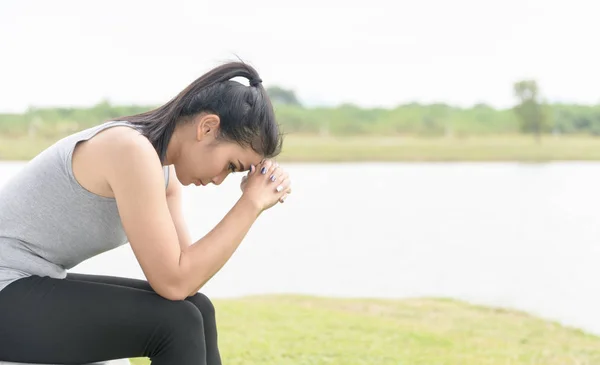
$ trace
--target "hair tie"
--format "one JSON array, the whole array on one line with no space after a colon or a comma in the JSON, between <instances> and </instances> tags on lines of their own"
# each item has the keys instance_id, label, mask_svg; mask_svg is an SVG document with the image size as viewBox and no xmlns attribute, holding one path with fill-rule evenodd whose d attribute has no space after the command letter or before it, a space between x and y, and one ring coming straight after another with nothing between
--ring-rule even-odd
<instances>
[{"instance_id":1,"label":"hair tie","mask_svg":"<svg viewBox=\"0 0 600 365\"><path fill-rule=\"evenodd\" d=\"M250 86L255 87L262 83L262 79L261 79L258 77L254 78L251 78L249 81Z\"/></svg>"}]
</instances>

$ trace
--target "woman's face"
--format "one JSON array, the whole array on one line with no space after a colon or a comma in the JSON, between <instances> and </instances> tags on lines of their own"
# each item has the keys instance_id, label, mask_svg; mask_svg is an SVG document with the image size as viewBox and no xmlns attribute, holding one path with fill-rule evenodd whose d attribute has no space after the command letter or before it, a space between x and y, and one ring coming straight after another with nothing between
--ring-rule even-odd
<instances>
[{"instance_id":1,"label":"woman's face","mask_svg":"<svg viewBox=\"0 0 600 365\"><path fill-rule=\"evenodd\" d=\"M181 125L181 130L177 131L178 151L173 162L178 180L184 185L194 184L198 186L211 184L220 185L230 173L250 170L250 164L258 165L263 158L249 147L243 147L236 143L215 139L219 131L219 117L213 114L202 114L194 118L192 122Z\"/></svg>"}]
</instances>

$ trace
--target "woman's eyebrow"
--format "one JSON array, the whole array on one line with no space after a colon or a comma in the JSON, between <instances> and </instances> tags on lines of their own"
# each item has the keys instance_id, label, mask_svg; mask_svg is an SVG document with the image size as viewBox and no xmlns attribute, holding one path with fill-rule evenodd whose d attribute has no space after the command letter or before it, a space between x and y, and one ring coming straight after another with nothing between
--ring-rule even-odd
<instances>
[{"instance_id":1,"label":"woman's eyebrow","mask_svg":"<svg viewBox=\"0 0 600 365\"><path fill-rule=\"evenodd\" d=\"M238 162L240 167L240 171L245 171L246 169L239 159L238 158Z\"/></svg>"}]
</instances>

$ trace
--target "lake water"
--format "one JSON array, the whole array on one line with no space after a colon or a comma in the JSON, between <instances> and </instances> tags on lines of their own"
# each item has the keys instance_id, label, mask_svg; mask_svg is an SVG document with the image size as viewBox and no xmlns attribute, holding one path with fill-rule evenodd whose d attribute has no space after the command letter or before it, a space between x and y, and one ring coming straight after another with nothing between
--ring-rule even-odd
<instances>
[{"instance_id":1,"label":"lake water","mask_svg":"<svg viewBox=\"0 0 600 365\"><path fill-rule=\"evenodd\" d=\"M299 293L329 296L402 298L424 296L451 297L476 303L515 308L600 334L600 193L600 163L504 164L449 164L353 163L349 164L291 164L286 166L293 178L294 192L285 203L278 205L261 216L231 260L202 290L211 297L229 297L269 293ZM214 226L238 198L241 174L236 174L219 187L186 188L184 206L186 218L194 239L199 238ZM93 258L79 266L73 271L144 278L130 248L126 246ZM21 168L22 163L0 163L0 184Z\"/></svg>"}]
</instances>

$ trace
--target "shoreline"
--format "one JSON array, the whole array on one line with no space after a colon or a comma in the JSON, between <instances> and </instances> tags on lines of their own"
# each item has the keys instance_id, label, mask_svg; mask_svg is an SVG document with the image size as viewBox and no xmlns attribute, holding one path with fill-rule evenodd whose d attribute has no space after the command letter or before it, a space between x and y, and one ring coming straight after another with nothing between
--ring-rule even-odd
<instances>
[{"instance_id":1,"label":"shoreline","mask_svg":"<svg viewBox=\"0 0 600 365\"><path fill-rule=\"evenodd\" d=\"M600 161L600 138L585 136L545 136L539 144L532 136L514 135L506 135L455 137L377 136L331 136L287 135L284 140L283 151L277 159L282 162L320 163L367 162L413 162L418 163L433 162L437 163L456 162L496 162L505 163L512 162L535 163L574 161ZM0 136L0 161L27 161L54 143L57 139L30 138L22 137L11 138Z\"/></svg>"}]
</instances>

